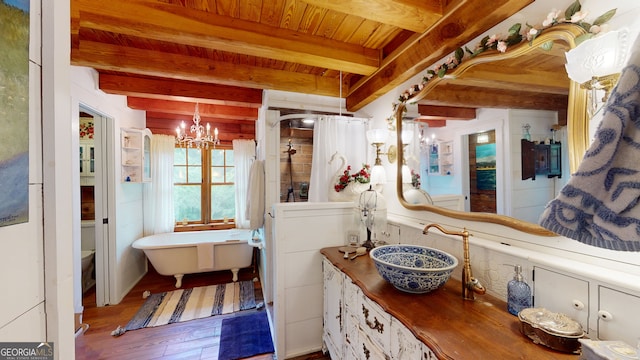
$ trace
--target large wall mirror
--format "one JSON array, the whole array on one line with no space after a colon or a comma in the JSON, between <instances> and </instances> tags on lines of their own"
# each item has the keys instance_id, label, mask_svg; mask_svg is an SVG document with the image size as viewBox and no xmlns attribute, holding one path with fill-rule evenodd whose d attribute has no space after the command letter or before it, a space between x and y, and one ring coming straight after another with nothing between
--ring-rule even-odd
<instances>
[{"instance_id":1,"label":"large wall mirror","mask_svg":"<svg viewBox=\"0 0 640 360\"><path fill-rule=\"evenodd\" d=\"M428 81L421 90L396 107L395 120L398 150L403 148L402 137L403 117L407 103L414 103L435 109L484 108L507 108L557 111L559 125L566 126L567 144L563 147L568 153L570 173L576 169L589 143L588 119L586 110L587 92L568 78L565 68L565 52L576 46L575 39L586 32L578 25L562 24L546 30L530 42L524 42L509 48L506 52L488 51L469 59L464 59L455 69L449 70L444 77L435 77ZM412 156L399 151L397 166L397 196L402 206L411 210L424 210L458 219L493 223L506 226L535 235L552 236L556 235L534 223L499 214L480 212L466 212L430 205L418 204L405 198L402 177L402 166L404 157ZM444 116L435 113L420 117L424 120L437 119L440 115L444 121L450 114L445 112Z\"/></svg>"}]
</instances>

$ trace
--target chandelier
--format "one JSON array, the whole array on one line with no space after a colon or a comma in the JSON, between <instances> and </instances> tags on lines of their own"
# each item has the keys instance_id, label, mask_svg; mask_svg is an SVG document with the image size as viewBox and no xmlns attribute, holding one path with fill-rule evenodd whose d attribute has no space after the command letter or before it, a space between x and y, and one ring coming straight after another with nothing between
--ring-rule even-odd
<instances>
[{"instance_id":1,"label":"chandelier","mask_svg":"<svg viewBox=\"0 0 640 360\"><path fill-rule=\"evenodd\" d=\"M190 127L190 134L187 134L186 129L186 125L184 121L182 121L181 125L176 128L176 144L182 147L203 148L207 150L210 146L215 149L215 146L220 144L220 141L218 137L218 129L215 127L213 136L211 136L211 128L209 123L206 124L206 132L204 126L200 124L201 120L198 107L198 103L196 103L195 110L192 121L194 122Z\"/></svg>"}]
</instances>

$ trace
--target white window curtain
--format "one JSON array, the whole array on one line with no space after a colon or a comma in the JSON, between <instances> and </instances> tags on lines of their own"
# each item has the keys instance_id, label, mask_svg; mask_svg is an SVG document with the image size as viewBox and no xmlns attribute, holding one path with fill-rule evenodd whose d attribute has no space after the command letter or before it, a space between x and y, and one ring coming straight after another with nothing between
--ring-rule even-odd
<instances>
[{"instance_id":1,"label":"white window curtain","mask_svg":"<svg viewBox=\"0 0 640 360\"><path fill-rule=\"evenodd\" d=\"M247 200L247 192L249 184L249 175L251 167L256 155L256 146L254 140L237 139L232 141L234 155L235 169L236 173L235 178L235 185L236 189L235 196L236 209L235 214L235 222L237 228L249 228L250 224L246 214Z\"/></svg>"},{"instance_id":2,"label":"white window curtain","mask_svg":"<svg viewBox=\"0 0 640 360\"><path fill-rule=\"evenodd\" d=\"M167 135L154 134L151 139L150 147L151 165L151 182L145 184L144 197L144 231L145 235L150 235L160 233L173 232L175 223L174 207L173 202L173 171L174 159L175 137Z\"/></svg>"},{"instance_id":3,"label":"white window curtain","mask_svg":"<svg viewBox=\"0 0 640 360\"><path fill-rule=\"evenodd\" d=\"M330 159L337 152L346 158L345 167L350 164L353 172L358 171L367 160L368 146L366 139L366 128L368 119L339 116L320 116L314 126L313 145L313 157L309 188L309 202L328 202L328 195L333 186L333 177L345 169L340 167L342 161L335 161L329 164Z\"/></svg>"}]
</instances>

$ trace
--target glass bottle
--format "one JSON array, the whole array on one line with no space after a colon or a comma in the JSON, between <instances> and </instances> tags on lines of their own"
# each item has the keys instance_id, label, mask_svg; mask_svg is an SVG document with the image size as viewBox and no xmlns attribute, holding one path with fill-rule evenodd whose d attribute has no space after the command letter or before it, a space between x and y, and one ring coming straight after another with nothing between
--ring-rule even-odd
<instances>
[{"instance_id":1,"label":"glass bottle","mask_svg":"<svg viewBox=\"0 0 640 360\"><path fill-rule=\"evenodd\" d=\"M522 269L520 265L514 265L514 271L515 271L513 279L508 282L507 290L508 294L508 312L517 316L521 310L532 306L531 293L531 288L524 280L522 273Z\"/></svg>"}]
</instances>

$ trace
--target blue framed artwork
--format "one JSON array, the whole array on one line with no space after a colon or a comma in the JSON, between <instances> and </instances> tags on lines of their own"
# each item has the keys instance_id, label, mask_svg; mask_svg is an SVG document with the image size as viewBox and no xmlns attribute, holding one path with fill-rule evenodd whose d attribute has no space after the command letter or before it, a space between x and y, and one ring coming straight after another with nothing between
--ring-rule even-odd
<instances>
[{"instance_id":1,"label":"blue framed artwork","mask_svg":"<svg viewBox=\"0 0 640 360\"><path fill-rule=\"evenodd\" d=\"M0 61L0 137L2 141L0 145L0 226L5 226L27 222L29 210L29 10L29 0L1 0L0 5Z\"/></svg>"},{"instance_id":2,"label":"blue framed artwork","mask_svg":"<svg viewBox=\"0 0 640 360\"><path fill-rule=\"evenodd\" d=\"M476 145L476 172L477 182L476 186L478 190L496 190L496 144L494 143L486 144Z\"/></svg>"}]
</instances>

